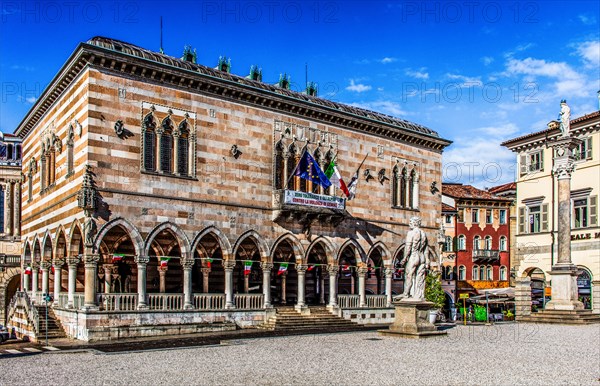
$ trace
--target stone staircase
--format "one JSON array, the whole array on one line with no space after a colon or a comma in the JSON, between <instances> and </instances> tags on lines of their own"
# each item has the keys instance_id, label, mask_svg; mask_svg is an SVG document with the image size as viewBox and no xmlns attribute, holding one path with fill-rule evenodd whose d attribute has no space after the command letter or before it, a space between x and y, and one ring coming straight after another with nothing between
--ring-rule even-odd
<instances>
[{"instance_id":1,"label":"stone staircase","mask_svg":"<svg viewBox=\"0 0 600 386\"><path fill-rule=\"evenodd\" d=\"M582 325L600 323L600 314L594 314L589 310L542 310L527 316L522 316L517 318L517 321L521 322L542 323L571 324L572 325Z\"/></svg>"},{"instance_id":2,"label":"stone staircase","mask_svg":"<svg viewBox=\"0 0 600 386\"><path fill-rule=\"evenodd\" d=\"M357 331L364 331L370 328L363 325L359 325L348 320L334 315L329 312L326 307L310 307L310 314L301 314L292 307L277 307L275 315L271 317L264 323L256 327L259 329L275 331L332 332Z\"/></svg>"},{"instance_id":3,"label":"stone staircase","mask_svg":"<svg viewBox=\"0 0 600 386\"><path fill-rule=\"evenodd\" d=\"M60 322L56 317L52 308L44 305L38 305L34 305L38 313L39 317L39 326L38 331L36 335L37 340L44 340L46 337L46 330L48 333L48 339L59 338L65 338L66 335L62 326ZM47 310L48 314L47 323L46 321L46 308Z\"/></svg>"}]
</instances>

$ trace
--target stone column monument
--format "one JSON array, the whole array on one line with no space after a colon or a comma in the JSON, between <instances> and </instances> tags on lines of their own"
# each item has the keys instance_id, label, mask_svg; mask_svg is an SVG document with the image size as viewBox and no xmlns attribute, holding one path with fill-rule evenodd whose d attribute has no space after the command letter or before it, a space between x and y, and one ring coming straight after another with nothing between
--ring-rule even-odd
<instances>
[{"instance_id":1,"label":"stone column monument","mask_svg":"<svg viewBox=\"0 0 600 386\"><path fill-rule=\"evenodd\" d=\"M433 303L425 300L425 278L430 265L429 257L427 252L428 242L426 235L420 228L421 222L420 217L412 217L409 222L410 230L407 235L404 252L404 256L399 265L405 265L405 286L403 294L395 297L393 303L395 307L395 320L388 330L379 330L380 334L400 337L417 338L445 335L447 331L439 331L429 320L429 310L434 308Z\"/></svg>"},{"instance_id":2,"label":"stone column monument","mask_svg":"<svg viewBox=\"0 0 600 386\"><path fill-rule=\"evenodd\" d=\"M562 133L561 137L551 143L554 159L554 167L553 171L558 181L558 210L557 223L558 257L550 272L552 279L552 300L546 304L545 310L570 310L583 309L583 304L578 301L577 282L577 267L571 262L571 200L570 196L571 176L575 169L573 149L580 145L582 140L570 136L570 110L564 99L561 103L561 119L560 128Z\"/></svg>"}]
</instances>

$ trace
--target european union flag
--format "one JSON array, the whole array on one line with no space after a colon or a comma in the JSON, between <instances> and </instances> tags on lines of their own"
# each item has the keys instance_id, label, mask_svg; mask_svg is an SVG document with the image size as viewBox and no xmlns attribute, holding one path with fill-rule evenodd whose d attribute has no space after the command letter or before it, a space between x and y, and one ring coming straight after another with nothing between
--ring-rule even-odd
<instances>
[{"instance_id":1,"label":"european union flag","mask_svg":"<svg viewBox=\"0 0 600 386\"><path fill-rule=\"evenodd\" d=\"M310 181L326 188L331 187L331 182L323 172L315 159L311 155L308 150L305 150L295 170L294 175L299 177Z\"/></svg>"}]
</instances>

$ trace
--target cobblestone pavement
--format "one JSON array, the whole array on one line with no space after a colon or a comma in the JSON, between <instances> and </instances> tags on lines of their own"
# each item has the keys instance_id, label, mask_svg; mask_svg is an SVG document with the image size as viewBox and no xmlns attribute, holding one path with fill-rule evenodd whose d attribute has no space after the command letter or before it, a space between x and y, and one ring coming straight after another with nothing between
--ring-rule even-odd
<instances>
[{"instance_id":1,"label":"cobblestone pavement","mask_svg":"<svg viewBox=\"0 0 600 386\"><path fill-rule=\"evenodd\" d=\"M379 336L375 331L367 332L309 335L222 341L220 345L105 354L95 351L63 350L28 356L0 358L0 385L129 385L133 384L172 385L206 384L273 385L289 384L296 385L364 384L451 385L552 385L561 384L600 385L600 325L566 326L535 324L508 324L491 326L459 326L449 331L449 336L418 340Z\"/></svg>"}]
</instances>

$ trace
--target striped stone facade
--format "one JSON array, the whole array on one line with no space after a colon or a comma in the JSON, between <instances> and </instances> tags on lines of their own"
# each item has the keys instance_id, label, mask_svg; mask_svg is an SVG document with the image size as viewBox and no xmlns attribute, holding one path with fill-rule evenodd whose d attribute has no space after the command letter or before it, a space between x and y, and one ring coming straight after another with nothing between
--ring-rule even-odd
<instances>
[{"instance_id":1,"label":"striped stone facade","mask_svg":"<svg viewBox=\"0 0 600 386\"><path fill-rule=\"evenodd\" d=\"M335 306L331 293L381 294L393 283L393 292L400 292L401 280L392 280L395 259L399 259L410 216L420 216L430 240L434 240L441 209L440 195L430 193L430 184L441 181L441 151L450 143L422 126L265 85L228 74L107 39L100 38L80 45L15 133L23 138L22 238L24 263L33 265L32 279L24 278L24 289L34 292L54 292L56 307L68 292L65 309L75 307L77 292L85 292L85 311L102 310L98 293L135 293L138 310L148 310L148 293L184 293L181 308L194 311L194 293L226 293L226 308L235 308L233 293L263 293L264 305L328 303ZM275 188L276 163L275 146L282 139L314 154L335 150L338 166L347 181L364 159L355 200L347 201L342 211L297 205L292 207L281 201L282 191ZM144 121L150 115L159 124L167 118L175 124L174 137L177 144L177 125L185 120L189 129L186 174L177 169L178 144L168 148L175 153L169 172L161 169L161 145L156 145L157 170L148 170L144 163ZM416 209L392 206L392 169L399 164L415 169ZM243 274L244 261L252 262L250 274ZM289 263L287 271L277 274L281 263ZM368 168L376 178L365 179L363 172Z\"/></svg>"}]
</instances>

